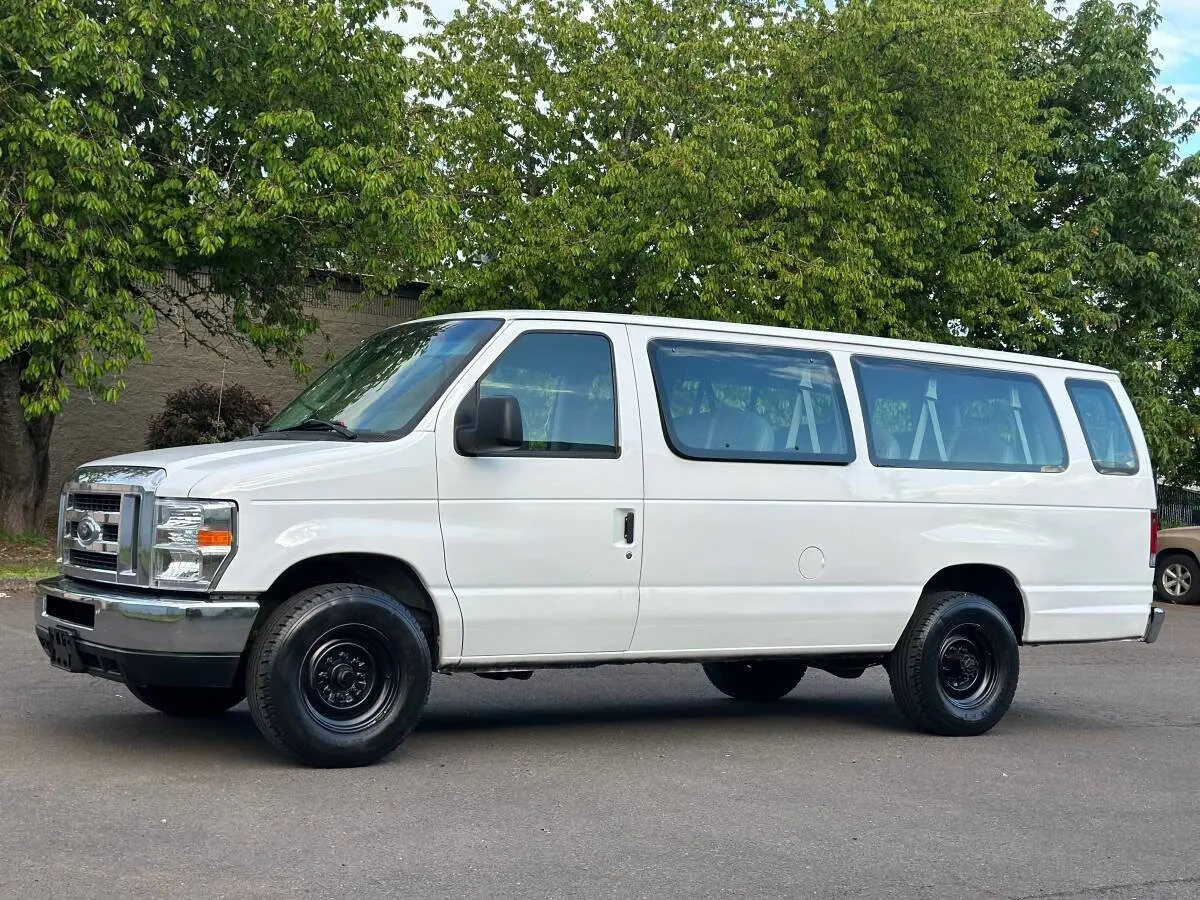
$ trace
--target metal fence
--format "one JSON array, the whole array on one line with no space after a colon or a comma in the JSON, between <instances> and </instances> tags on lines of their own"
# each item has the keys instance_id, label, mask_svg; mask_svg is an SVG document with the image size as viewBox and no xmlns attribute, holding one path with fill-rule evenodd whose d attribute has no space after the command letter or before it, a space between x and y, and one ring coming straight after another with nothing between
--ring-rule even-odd
<instances>
[{"instance_id":1,"label":"metal fence","mask_svg":"<svg viewBox=\"0 0 1200 900\"><path fill-rule=\"evenodd\" d=\"M1159 518L1161 527L1176 527L1190 525L1200 525L1200 490L1189 488L1165 485L1159 485L1158 490Z\"/></svg>"}]
</instances>

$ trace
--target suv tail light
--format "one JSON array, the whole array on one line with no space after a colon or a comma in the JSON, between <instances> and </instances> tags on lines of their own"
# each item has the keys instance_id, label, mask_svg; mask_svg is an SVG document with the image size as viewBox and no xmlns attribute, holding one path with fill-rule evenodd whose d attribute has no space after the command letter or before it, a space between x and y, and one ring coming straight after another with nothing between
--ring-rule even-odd
<instances>
[{"instance_id":1,"label":"suv tail light","mask_svg":"<svg viewBox=\"0 0 1200 900\"><path fill-rule=\"evenodd\" d=\"M1159 521L1157 511L1151 511L1150 526L1150 566L1154 567L1156 563L1156 556L1158 551Z\"/></svg>"}]
</instances>

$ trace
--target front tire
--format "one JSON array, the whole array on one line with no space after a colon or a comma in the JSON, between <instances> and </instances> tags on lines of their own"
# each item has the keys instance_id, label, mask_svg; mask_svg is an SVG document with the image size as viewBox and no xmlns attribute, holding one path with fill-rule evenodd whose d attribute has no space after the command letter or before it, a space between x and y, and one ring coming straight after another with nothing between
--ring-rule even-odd
<instances>
[{"instance_id":1,"label":"front tire","mask_svg":"<svg viewBox=\"0 0 1200 900\"><path fill-rule=\"evenodd\" d=\"M425 707L433 677L429 644L412 612L383 592L357 584L330 584L303 591L281 605L266 620L252 648L247 669L247 693L252 717L264 736L276 746L316 767L346 767L368 765L393 751L415 727Z\"/></svg>"},{"instance_id":2,"label":"front tire","mask_svg":"<svg viewBox=\"0 0 1200 900\"><path fill-rule=\"evenodd\" d=\"M1011 705L1019 677L1019 647L1011 625L995 604L980 595L960 592L941 592L925 596L886 664L894 698L908 719L920 729L937 734L951 736L979 735L991 729L1003 716Z\"/></svg>"},{"instance_id":3,"label":"front tire","mask_svg":"<svg viewBox=\"0 0 1200 900\"><path fill-rule=\"evenodd\" d=\"M703 670L708 679L719 691L736 700L755 702L767 702L781 699L796 687L806 671L806 665L790 660L760 659L703 663Z\"/></svg>"},{"instance_id":4,"label":"front tire","mask_svg":"<svg viewBox=\"0 0 1200 900\"><path fill-rule=\"evenodd\" d=\"M1156 566L1155 586L1160 596L1174 603L1190 605L1200 603L1200 564L1191 556L1181 553L1166 553Z\"/></svg>"},{"instance_id":5,"label":"front tire","mask_svg":"<svg viewBox=\"0 0 1200 900\"><path fill-rule=\"evenodd\" d=\"M241 702L246 696L241 686L224 688L141 685L127 684L129 691L142 703L167 715L182 717L207 717L221 714Z\"/></svg>"}]
</instances>

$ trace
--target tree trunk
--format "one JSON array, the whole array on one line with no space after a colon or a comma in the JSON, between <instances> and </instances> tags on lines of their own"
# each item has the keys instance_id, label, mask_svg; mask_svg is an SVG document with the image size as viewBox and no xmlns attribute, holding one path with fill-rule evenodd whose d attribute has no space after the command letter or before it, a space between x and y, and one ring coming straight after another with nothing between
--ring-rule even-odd
<instances>
[{"instance_id":1,"label":"tree trunk","mask_svg":"<svg viewBox=\"0 0 1200 900\"><path fill-rule=\"evenodd\" d=\"M49 448L54 416L49 414L27 421L21 405L22 385L21 376L26 364L24 354L18 354L0 362L0 533L21 534L42 531L45 525L46 504L45 499L50 467Z\"/></svg>"}]
</instances>

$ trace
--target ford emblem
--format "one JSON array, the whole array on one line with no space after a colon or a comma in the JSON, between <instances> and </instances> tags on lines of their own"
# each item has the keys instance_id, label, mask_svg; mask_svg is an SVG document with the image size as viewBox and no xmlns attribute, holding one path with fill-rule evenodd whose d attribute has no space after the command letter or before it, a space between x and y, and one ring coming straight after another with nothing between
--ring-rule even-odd
<instances>
[{"instance_id":1,"label":"ford emblem","mask_svg":"<svg viewBox=\"0 0 1200 900\"><path fill-rule=\"evenodd\" d=\"M82 546L89 546L101 536L101 528L91 516L88 516L78 522L76 528L76 540Z\"/></svg>"}]
</instances>

